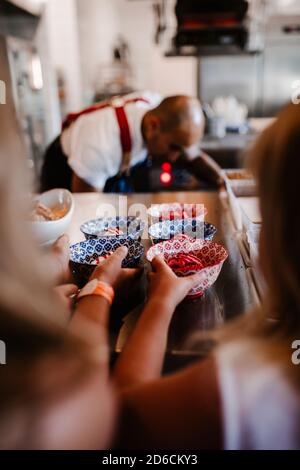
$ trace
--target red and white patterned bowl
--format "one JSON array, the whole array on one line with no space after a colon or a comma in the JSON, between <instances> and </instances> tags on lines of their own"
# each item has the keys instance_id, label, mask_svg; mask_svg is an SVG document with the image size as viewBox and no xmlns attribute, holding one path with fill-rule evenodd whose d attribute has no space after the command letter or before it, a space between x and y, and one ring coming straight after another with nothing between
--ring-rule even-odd
<instances>
[{"instance_id":1,"label":"red and white patterned bowl","mask_svg":"<svg viewBox=\"0 0 300 470\"><path fill-rule=\"evenodd\" d=\"M222 269L224 261L228 258L228 254L223 246L210 241L205 241L197 239L193 239L184 236L176 237L171 240L160 243L150 248L147 253L147 259L151 262L157 255L163 255L165 259L169 259L170 255L182 253L187 254L192 254L198 258L202 265L200 268L198 265L178 268L173 270L179 277L183 277L202 272L203 276L199 279L199 284L189 292L187 298L197 298L202 296L206 289L210 288L216 281Z\"/></svg>"}]
</instances>

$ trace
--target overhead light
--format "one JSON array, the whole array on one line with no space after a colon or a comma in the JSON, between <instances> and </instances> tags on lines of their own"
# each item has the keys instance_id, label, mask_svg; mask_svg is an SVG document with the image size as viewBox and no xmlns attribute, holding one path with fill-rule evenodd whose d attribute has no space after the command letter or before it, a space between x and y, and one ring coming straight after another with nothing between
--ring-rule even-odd
<instances>
[{"instance_id":1,"label":"overhead light","mask_svg":"<svg viewBox=\"0 0 300 470\"><path fill-rule=\"evenodd\" d=\"M38 91L42 90L43 86L43 78L41 62L40 58L37 52L33 52L30 61L30 69L29 73L30 85L32 89L33 90Z\"/></svg>"}]
</instances>

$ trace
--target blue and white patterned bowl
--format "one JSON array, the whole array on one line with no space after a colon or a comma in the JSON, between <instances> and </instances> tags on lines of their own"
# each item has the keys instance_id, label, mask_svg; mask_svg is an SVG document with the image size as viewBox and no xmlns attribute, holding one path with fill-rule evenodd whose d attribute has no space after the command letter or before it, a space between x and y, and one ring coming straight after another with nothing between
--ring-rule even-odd
<instances>
[{"instance_id":1,"label":"blue and white patterned bowl","mask_svg":"<svg viewBox=\"0 0 300 470\"><path fill-rule=\"evenodd\" d=\"M121 238L132 240L136 240L141 241L142 235L145 228L145 224L141 219L134 217L118 217L114 218L101 218L88 221L81 225L80 230L84 235L86 239L96 239L103 241L104 244L109 240L113 239L118 240ZM103 235L103 233L109 229L117 229L123 232L121 235Z\"/></svg>"},{"instance_id":2,"label":"blue and white patterned bowl","mask_svg":"<svg viewBox=\"0 0 300 470\"><path fill-rule=\"evenodd\" d=\"M92 273L96 266L94 263L99 257L115 251L121 246L127 245L128 249L128 254L122 264L122 268L134 268L138 266L141 259L144 254L144 248L139 241L123 239L116 240L106 240L105 244L99 242L99 239L93 239L78 243L70 247L70 268L76 283L81 289L88 281Z\"/></svg>"},{"instance_id":3,"label":"blue and white patterned bowl","mask_svg":"<svg viewBox=\"0 0 300 470\"><path fill-rule=\"evenodd\" d=\"M206 222L203 222L199 220L190 218L191 219L177 220L168 220L154 224L149 229L149 235L153 244L156 244L173 238L178 235L185 235L190 238L201 239L207 241L212 241L217 232L217 230L215 226Z\"/></svg>"}]
</instances>

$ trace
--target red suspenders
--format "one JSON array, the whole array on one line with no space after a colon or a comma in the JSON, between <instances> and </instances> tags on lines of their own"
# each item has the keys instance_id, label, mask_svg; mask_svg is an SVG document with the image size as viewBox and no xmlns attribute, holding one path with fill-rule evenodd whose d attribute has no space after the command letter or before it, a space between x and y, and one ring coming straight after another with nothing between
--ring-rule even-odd
<instances>
[{"instance_id":1,"label":"red suspenders","mask_svg":"<svg viewBox=\"0 0 300 470\"><path fill-rule=\"evenodd\" d=\"M130 168L130 163L132 146L132 142L129 125L126 114L125 110L125 106L130 103L135 103L141 101L147 103L149 102L143 98L135 98L126 100L122 100L122 98L117 98L112 100L104 102L98 104L85 109L78 113L72 113L67 116L62 125L62 130L64 130L72 124L80 117L100 110L109 107L113 107L115 111L117 120L119 126L120 132L120 137L123 155L122 161L120 169L120 173L128 172Z\"/></svg>"},{"instance_id":2,"label":"red suspenders","mask_svg":"<svg viewBox=\"0 0 300 470\"><path fill-rule=\"evenodd\" d=\"M116 116L119 125L120 133L120 137L122 149L122 160L119 171L120 174L126 173L128 176L130 169L130 165L132 146L132 141L128 122L124 107L125 106L115 107Z\"/></svg>"}]
</instances>

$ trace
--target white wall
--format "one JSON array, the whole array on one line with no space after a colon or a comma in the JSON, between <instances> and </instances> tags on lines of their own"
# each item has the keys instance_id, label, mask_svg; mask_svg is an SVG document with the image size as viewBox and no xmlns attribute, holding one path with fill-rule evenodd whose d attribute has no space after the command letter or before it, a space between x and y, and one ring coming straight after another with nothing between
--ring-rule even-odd
<instances>
[{"instance_id":1,"label":"white wall","mask_svg":"<svg viewBox=\"0 0 300 470\"><path fill-rule=\"evenodd\" d=\"M81 62L82 77L83 93L84 101L89 101L94 94L97 71L100 64L106 64L111 61L111 52L112 44L119 30L119 17L115 0L77 0L78 23L79 33L79 46Z\"/></svg>"},{"instance_id":2,"label":"white wall","mask_svg":"<svg viewBox=\"0 0 300 470\"><path fill-rule=\"evenodd\" d=\"M75 0L48 0L45 4L45 18L49 43L49 48L50 60L54 68L62 70L66 83L66 111L80 109L82 105L82 93L81 70L79 47L78 28L78 18Z\"/></svg>"},{"instance_id":3,"label":"white wall","mask_svg":"<svg viewBox=\"0 0 300 470\"><path fill-rule=\"evenodd\" d=\"M36 45L42 61L44 89L43 97L44 101L45 116L46 130L45 128L46 136L46 143L48 143L54 139L60 132L61 128L61 118L59 105L58 92L55 69L53 67L53 61L50 52L50 44L48 26L45 15L43 15L39 25L36 37Z\"/></svg>"},{"instance_id":4,"label":"white wall","mask_svg":"<svg viewBox=\"0 0 300 470\"><path fill-rule=\"evenodd\" d=\"M45 78L49 83L55 79L54 73L58 68L62 71L66 81L66 112L77 110L90 103L95 91L95 87L98 71L104 68L112 60L112 47L115 40L120 33L125 37L130 46L135 78L134 83L136 89L148 89L160 92L163 96L180 93L192 95L197 95L197 69L196 58L165 58L164 53L169 47L170 38L174 33L176 25L174 10L175 0L167 0L168 16L168 30L163 44L159 46L154 44L155 24L151 0L145 1L111 0L45 0L44 21L49 54L48 65L52 64L53 70ZM59 129L60 121L57 117L57 111L49 109L52 114L51 128L49 132L51 138ZM37 2L42 0L29 0Z\"/></svg>"},{"instance_id":5,"label":"white wall","mask_svg":"<svg viewBox=\"0 0 300 470\"><path fill-rule=\"evenodd\" d=\"M183 93L194 95L197 93L196 84L196 60L193 58L166 58L163 53L170 48L170 40L175 31L176 25L176 18L174 12L175 0L170 0L166 2L167 8L167 28L162 45L158 46L154 44L155 26L155 22L152 7L152 2L147 1L135 2L130 2L126 0L115 0L120 15L121 21L122 34L128 38L132 51L133 58L136 63L138 83L140 87L145 87L159 91L163 95Z\"/></svg>"},{"instance_id":6,"label":"white wall","mask_svg":"<svg viewBox=\"0 0 300 470\"><path fill-rule=\"evenodd\" d=\"M113 43L118 33L122 34L130 45L136 80L136 87L140 89L151 89L159 92L163 95L182 93L193 95L197 94L197 83L196 60L192 58L164 58L164 52L170 45L165 43L161 46L156 46L154 42L155 24L151 1L105 0L77 0L82 71L84 88L86 97L91 95L99 66L104 65L111 60L111 52ZM168 0L167 5L170 19L168 26L170 36L175 26L175 16L173 12L175 0Z\"/></svg>"},{"instance_id":7,"label":"white wall","mask_svg":"<svg viewBox=\"0 0 300 470\"><path fill-rule=\"evenodd\" d=\"M291 14L299 14L300 12L300 4L299 0L269 0L270 8L272 13L284 15L286 14L290 15Z\"/></svg>"}]
</instances>

